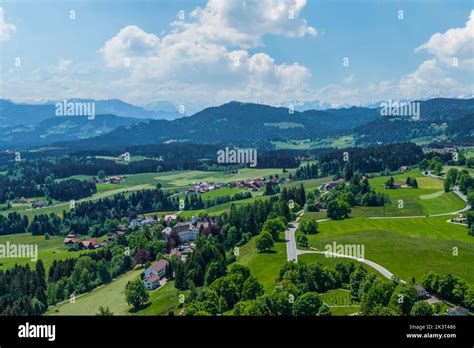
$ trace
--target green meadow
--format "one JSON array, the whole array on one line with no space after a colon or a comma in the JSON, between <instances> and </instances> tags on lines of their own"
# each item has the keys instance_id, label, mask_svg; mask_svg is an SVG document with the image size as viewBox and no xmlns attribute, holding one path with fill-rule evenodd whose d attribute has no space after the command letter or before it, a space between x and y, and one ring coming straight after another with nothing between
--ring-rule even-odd
<instances>
[{"instance_id":1,"label":"green meadow","mask_svg":"<svg viewBox=\"0 0 474 348\"><path fill-rule=\"evenodd\" d=\"M44 236L33 236L29 233L23 233L19 234L16 234L0 236L0 244L6 245L6 243L21 245L37 245L38 251L38 259L42 260L46 269L48 269L54 260L60 260L73 257L77 257L81 254L86 253L91 251L78 251L70 252L67 247L63 244L64 237L58 236L50 236L50 240L46 240ZM12 268L15 264L29 264L32 268L36 263L29 258L9 257L7 258L0 258L0 269ZM100 241L101 237L96 239Z\"/></svg>"},{"instance_id":2,"label":"green meadow","mask_svg":"<svg viewBox=\"0 0 474 348\"><path fill-rule=\"evenodd\" d=\"M471 284L474 284L474 238L468 235L465 227L448 223L446 215L440 217L393 219L372 219L361 217L351 218L340 221L327 221L319 224L319 233L308 237L311 247L323 251L325 246L334 242L341 244L357 244L364 245L366 259L376 262L404 280L410 280L412 276L420 280L427 272L432 271L440 273L451 273L463 278ZM311 256L304 255L299 258L303 260Z\"/></svg>"},{"instance_id":3,"label":"green meadow","mask_svg":"<svg viewBox=\"0 0 474 348\"><path fill-rule=\"evenodd\" d=\"M67 301L61 304L54 306L50 306L49 310L46 313L46 315L94 315L98 313L100 307L108 307L111 312L115 315L124 315L129 314L130 308L125 299L125 288L128 282L132 281L140 276L144 269L139 269L127 272L111 282L95 289L88 293L77 297L74 303Z\"/></svg>"},{"instance_id":4,"label":"green meadow","mask_svg":"<svg viewBox=\"0 0 474 348\"><path fill-rule=\"evenodd\" d=\"M256 277L263 286L266 293L272 293L276 285L276 279L278 278L280 269L282 268L287 261L286 248L286 243L284 239L284 233L281 233L280 237L280 241L276 242L272 251L261 253L257 251L255 244L256 238L254 237L246 244L240 247L236 263L249 267L252 275Z\"/></svg>"},{"instance_id":5,"label":"green meadow","mask_svg":"<svg viewBox=\"0 0 474 348\"><path fill-rule=\"evenodd\" d=\"M357 314L360 308L359 303L352 301L351 295L349 290L341 289L333 289L335 290L330 290L324 293L320 294L321 300L331 308L331 314L334 316L338 316L353 315Z\"/></svg>"}]
</instances>

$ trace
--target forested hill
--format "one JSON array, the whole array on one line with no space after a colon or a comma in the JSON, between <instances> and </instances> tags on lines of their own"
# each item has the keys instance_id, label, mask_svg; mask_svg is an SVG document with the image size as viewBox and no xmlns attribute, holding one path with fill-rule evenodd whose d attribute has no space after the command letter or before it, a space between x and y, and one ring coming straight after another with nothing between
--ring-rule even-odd
<instances>
[{"instance_id":1,"label":"forested hill","mask_svg":"<svg viewBox=\"0 0 474 348\"><path fill-rule=\"evenodd\" d=\"M341 133L350 133L354 128L378 117L378 110L354 107L349 109L332 109L325 111L313 110L302 112L294 111L281 107L274 107L265 105L231 102L220 106L208 108L190 117L177 119L173 121L153 120L149 122L120 128L102 136L67 144L69 146L85 148L113 146L121 144L131 145L152 144L170 142L183 142L215 144L222 143L231 143L236 144L249 143L254 144L260 141L266 141L277 138L288 139L294 139L324 137Z\"/></svg>"},{"instance_id":2,"label":"forested hill","mask_svg":"<svg viewBox=\"0 0 474 348\"><path fill-rule=\"evenodd\" d=\"M153 144L172 142L185 142L201 144L249 144L254 145L259 142L269 142L270 140L313 139L344 135L355 134L357 144L391 143L408 141L419 136L435 135L439 129L432 130L429 126L434 122L446 122L454 125L467 115L474 112L474 99L452 99L439 98L420 102L421 120L414 122L409 117L395 118L381 116L380 110L361 107L322 110L294 111L287 108L248 103L232 102L216 107L207 108L189 117L177 119L172 121L156 120L129 126L121 127L107 134L101 136L60 145L79 148L100 148L111 146Z\"/></svg>"}]
</instances>

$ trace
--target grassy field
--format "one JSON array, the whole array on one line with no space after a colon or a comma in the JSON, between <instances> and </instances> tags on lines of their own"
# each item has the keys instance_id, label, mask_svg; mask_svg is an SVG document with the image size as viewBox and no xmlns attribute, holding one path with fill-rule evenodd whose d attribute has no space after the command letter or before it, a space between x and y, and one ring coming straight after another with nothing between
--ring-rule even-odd
<instances>
[{"instance_id":1,"label":"grassy field","mask_svg":"<svg viewBox=\"0 0 474 348\"><path fill-rule=\"evenodd\" d=\"M23 233L21 234L16 234L0 236L0 244L6 245L6 243L21 245L37 245L38 251L38 259L42 260L46 269L48 269L54 260L60 260L73 257L77 257L82 254L90 251L78 251L70 252L67 247L63 244L64 237L54 236L50 236L50 240L46 240L44 236L33 236L28 233ZM12 267L16 264L28 264L34 268L35 261L33 261L29 258L20 258L16 257L14 258L6 258L0 259L0 269L4 269Z\"/></svg>"},{"instance_id":2,"label":"grassy field","mask_svg":"<svg viewBox=\"0 0 474 348\"><path fill-rule=\"evenodd\" d=\"M114 315L124 315L129 314L130 306L126 303L124 291L127 283L137 278L143 271L143 269L129 271L122 275L115 280L84 295L77 298L76 299L75 303L68 302L55 306L50 306L49 310L46 313L46 315L95 315L99 310L100 306L109 308Z\"/></svg>"},{"instance_id":3,"label":"grassy field","mask_svg":"<svg viewBox=\"0 0 474 348\"><path fill-rule=\"evenodd\" d=\"M92 196L78 201L89 200L97 200L103 198L112 196L119 193L124 193L146 189L151 189L155 187L157 183L162 184L164 190L182 190L192 186L192 183L201 181L226 183L240 179L244 180L259 177L266 177L277 174L281 177L287 177L291 171L283 173L283 169L276 168L262 169L245 168L240 170L238 174L229 174L221 172L187 171L181 171L161 173L145 173L126 175L123 182L119 184L97 184L98 192ZM63 211L70 211L69 202L56 202L51 206L38 209L32 209L27 205L18 206L11 209L0 211L0 214L6 215L13 210L21 214L28 216L30 220L36 215L54 213L61 216ZM229 188L227 192L226 188L207 193L209 197L228 194L235 191ZM71 177L82 180L91 179L93 176L78 175ZM218 208L209 210L216 213L225 211L228 207L222 209ZM248 202L252 202L251 198Z\"/></svg>"},{"instance_id":4,"label":"grassy field","mask_svg":"<svg viewBox=\"0 0 474 348\"><path fill-rule=\"evenodd\" d=\"M330 176L326 177L299 181L295 181L288 183L282 184L281 186L282 188L287 187L285 188L297 187L303 184L304 188L305 188L306 192L308 192L315 189L319 187L326 182L331 181L334 179Z\"/></svg>"},{"instance_id":5,"label":"grassy field","mask_svg":"<svg viewBox=\"0 0 474 348\"><path fill-rule=\"evenodd\" d=\"M96 315L99 311L99 306L108 307L114 315L167 315L171 311L178 315L178 311L179 297L180 293L174 286L174 281L169 282L159 289L147 291L150 299L148 303L139 310L135 312L131 310L125 299L125 288L128 282L137 279L144 270L140 269L130 271L122 275L115 280L88 293L82 296L77 298L75 303L68 302L55 306L51 306L45 315ZM188 291L182 293L186 296Z\"/></svg>"},{"instance_id":6,"label":"grassy field","mask_svg":"<svg viewBox=\"0 0 474 348\"><path fill-rule=\"evenodd\" d=\"M238 193L247 191L244 189L239 188L233 187L235 188L227 187L222 187L224 188L217 189L210 191L201 194L201 198L204 200L206 199L213 198L221 196L231 196L231 197Z\"/></svg>"},{"instance_id":7,"label":"grassy field","mask_svg":"<svg viewBox=\"0 0 474 348\"><path fill-rule=\"evenodd\" d=\"M354 314L358 313L360 306L357 302L353 302L351 298L350 291L343 289L333 289L319 295L324 303L331 307L331 312L333 316L342 316Z\"/></svg>"},{"instance_id":8,"label":"grassy field","mask_svg":"<svg viewBox=\"0 0 474 348\"><path fill-rule=\"evenodd\" d=\"M420 280L429 270L441 273L451 273L463 278L471 284L474 284L474 238L468 235L465 227L446 223L447 217L418 218L408 219L381 219L377 220L359 217L338 221L329 221L319 224L319 234L309 236L310 245L319 250L324 250L324 246L335 242L339 244L359 244L364 245L366 259L379 263L396 275L405 280L415 277ZM302 255L301 260L312 256Z\"/></svg>"},{"instance_id":9,"label":"grassy field","mask_svg":"<svg viewBox=\"0 0 474 348\"><path fill-rule=\"evenodd\" d=\"M272 141L272 143L275 147L277 149L305 150L319 148L343 148L350 147L354 145L354 137L350 135L348 136L343 136L336 138L328 138L312 140L310 139L297 140L279 141Z\"/></svg>"},{"instance_id":10,"label":"grassy field","mask_svg":"<svg viewBox=\"0 0 474 348\"><path fill-rule=\"evenodd\" d=\"M474 176L474 168L468 168L464 166L444 166L443 169L444 173L447 173L448 170L452 168L458 169L459 171L463 170L467 170L471 176Z\"/></svg>"},{"instance_id":11,"label":"grassy field","mask_svg":"<svg viewBox=\"0 0 474 348\"><path fill-rule=\"evenodd\" d=\"M148 291L150 298L149 304L144 308L135 313L138 315L168 315L169 312L173 312L175 315L179 315L179 296L181 293L185 296L189 295L189 291L182 292L175 288L174 281L169 281L166 285L159 289L152 291Z\"/></svg>"},{"instance_id":12,"label":"grassy field","mask_svg":"<svg viewBox=\"0 0 474 348\"><path fill-rule=\"evenodd\" d=\"M249 267L252 275L256 277L263 286L266 293L270 293L274 290L279 272L287 261L286 248L286 243L284 240L284 234L282 233L280 237L281 241L275 243L275 245L272 251L265 253L259 253L256 248L255 243L256 238L254 237L245 245L240 248L236 263Z\"/></svg>"},{"instance_id":13,"label":"grassy field","mask_svg":"<svg viewBox=\"0 0 474 348\"><path fill-rule=\"evenodd\" d=\"M384 186L389 177L385 176L369 179L370 185L378 192L384 193L389 196L390 202L384 207L360 207L353 209L353 216L405 216L426 215L446 213L462 209L464 207L464 203L461 199L451 192L447 193L443 192L443 180L435 178L422 176L418 170L414 170L401 174L393 175L395 182L405 183L407 177L416 178L418 183L418 189L385 189Z\"/></svg>"}]
</instances>

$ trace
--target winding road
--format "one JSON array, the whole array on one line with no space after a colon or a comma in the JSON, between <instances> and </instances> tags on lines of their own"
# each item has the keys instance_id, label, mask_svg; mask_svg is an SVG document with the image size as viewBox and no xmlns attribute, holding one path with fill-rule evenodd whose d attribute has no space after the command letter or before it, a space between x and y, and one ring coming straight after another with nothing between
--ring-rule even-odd
<instances>
[{"instance_id":1,"label":"winding road","mask_svg":"<svg viewBox=\"0 0 474 348\"><path fill-rule=\"evenodd\" d=\"M299 220L305 212L300 212L297 218L285 232L285 237L287 242L286 246L287 250L287 260L290 262L297 262L298 255L307 254L322 254L331 257L337 257L348 258L365 264L376 270L389 280L395 275L379 264L375 262L362 258L335 253L315 250L301 250L297 248L295 233L299 225ZM414 218L423 218L439 216L456 215L471 209L471 207L467 202L467 197L461 192L460 192L458 187L454 187L453 192L463 200L467 204L463 209L453 212L448 213L418 216L388 217L369 217L369 219L391 219ZM317 220L318 223L330 220L328 219Z\"/></svg>"},{"instance_id":2,"label":"winding road","mask_svg":"<svg viewBox=\"0 0 474 348\"><path fill-rule=\"evenodd\" d=\"M329 252L312 250L303 250L297 249L295 233L298 228L299 224L300 215L292 225L292 227L288 228L285 232L287 252L287 260L290 262L297 262L298 255L307 254L322 254L328 257L339 257L352 259L356 261L364 263L373 268L382 274L385 278L391 279L394 275L388 270L379 264L369 260L341 254ZM324 219L322 220L318 220L318 222L324 222L330 219Z\"/></svg>"}]
</instances>

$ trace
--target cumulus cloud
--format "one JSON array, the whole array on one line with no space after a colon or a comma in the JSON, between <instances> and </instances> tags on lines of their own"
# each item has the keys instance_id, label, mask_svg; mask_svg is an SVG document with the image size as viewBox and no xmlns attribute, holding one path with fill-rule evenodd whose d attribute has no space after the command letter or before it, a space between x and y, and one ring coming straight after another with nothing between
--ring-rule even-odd
<instances>
[{"instance_id":1,"label":"cumulus cloud","mask_svg":"<svg viewBox=\"0 0 474 348\"><path fill-rule=\"evenodd\" d=\"M316 29L308 25L306 21L298 18L301 11L306 6L306 0L257 0L235 1L210 0L204 8L197 8L190 15L196 21L191 23L177 22L173 23L178 27L185 29L187 33L195 35L199 38L215 42L222 42L246 48L260 46L262 36L269 34L280 35L291 37L301 37L307 34L316 36Z\"/></svg>"},{"instance_id":2,"label":"cumulus cloud","mask_svg":"<svg viewBox=\"0 0 474 348\"><path fill-rule=\"evenodd\" d=\"M229 93L221 93L224 87L228 92L245 91L254 97L266 95L269 87L274 97L282 93L293 93L307 81L311 75L307 68L296 63L288 64L279 64L266 53L249 53L247 48L260 46L263 35L281 35L291 37L298 37L316 34L316 30L298 17L306 2L305 0L222 1L210 0L204 8L199 7L192 11L189 22L179 21L171 23L173 30L161 38L154 34L146 32L138 26L132 25L122 28L114 37L107 41L101 51L107 67L129 69L130 76L127 82L135 84L156 82L163 83L173 81L174 85L198 85L215 99L220 98Z\"/></svg>"},{"instance_id":3,"label":"cumulus cloud","mask_svg":"<svg viewBox=\"0 0 474 348\"><path fill-rule=\"evenodd\" d=\"M471 69L474 68L474 10L472 10L464 27L458 28L452 28L443 33L437 33L431 36L431 37L428 41L417 48L416 51L420 51L425 50L432 54L442 63L446 65L453 65L453 60L457 59L459 68Z\"/></svg>"},{"instance_id":4,"label":"cumulus cloud","mask_svg":"<svg viewBox=\"0 0 474 348\"><path fill-rule=\"evenodd\" d=\"M416 71L403 77L400 81L399 86L399 94L403 97L408 98L428 96L432 97L437 96L458 96L464 94L466 91L466 87L459 83L448 75L448 73L440 67L438 60L434 58L425 61L420 65Z\"/></svg>"},{"instance_id":5,"label":"cumulus cloud","mask_svg":"<svg viewBox=\"0 0 474 348\"><path fill-rule=\"evenodd\" d=\"M16 31L16 26L13 24L7 23L5 17L5 11L1 6L0 9L0 41L5 41L10 39L11 38L11 34Z\"/></svg>"}]
</instances>

